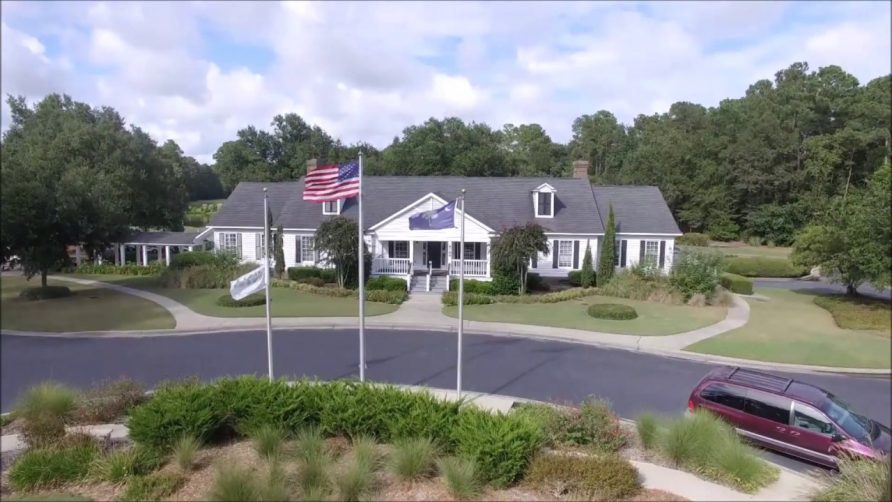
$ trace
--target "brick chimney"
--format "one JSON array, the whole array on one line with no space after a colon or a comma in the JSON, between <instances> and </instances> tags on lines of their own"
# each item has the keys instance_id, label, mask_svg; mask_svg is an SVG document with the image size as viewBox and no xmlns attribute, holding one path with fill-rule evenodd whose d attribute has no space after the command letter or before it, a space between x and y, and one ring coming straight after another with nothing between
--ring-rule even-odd
<instances>
[{"instance_id":1,"label":"brick chimney","mask_svg":"<svg viewBox=\"0 0 892 502\"><path fill-rule=\"evenodd\" d=\"M588 175L590 166L590 162L583 160L577 160L572 163L573 169L573 178L588 179Z\"/></svg>"},{"instance_id":2,"label":"brick chimney","mask_svg":"<svg viewBox=\"0 0 892 502\"><path fill-rule=\"evenodd\" d=\"M306 165L306 174L310 173L317 168L317 159L313 158L315 159L311 159L307 160Z\"/></svg>"}]
</instances>

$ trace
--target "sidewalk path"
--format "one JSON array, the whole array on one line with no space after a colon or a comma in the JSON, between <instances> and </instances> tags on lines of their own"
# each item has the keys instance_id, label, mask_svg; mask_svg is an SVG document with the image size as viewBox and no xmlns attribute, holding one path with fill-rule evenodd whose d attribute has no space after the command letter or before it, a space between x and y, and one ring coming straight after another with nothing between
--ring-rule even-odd
<instances>
[{"instance_id":1,"label":"sidewalk path","mask_svg":"<svg viewBox=\"0 0 892 502\"><path fill-rule=\"evenodd\" d=\"M712 325L679 334L659 336L622 335L575 329L493 322L465 321L464 328L465 333L504 336L510 336L577 343L642 352L709 363L739 365L780 371L848 373L890 375L890 370L878 369L844 368L764 362L683 351L684 347L743 326L749 320L750 306L736 294L724 320ZM169 335L184 335L209 332L240 331L247 329L265 329L265 319L261 317L245 318L222 318L198 314L179 302L159 294L121 285L92 280L61 276L51 276L56 280L103 287L140 297L158 304L170 311L176 321L176 328L166 330L74 332L68 333L46 333L3 330L8 334L42 336L84 337L101 336L137 337ZM453 332L457 331L457 320L443 314L440 295L429 293L415 293L394 312L365 318L366 328L398 330L408 329ZM359 325L357 317L275 317L274 328L307 329L355 328Z\"/></svg>"}]
</instances>

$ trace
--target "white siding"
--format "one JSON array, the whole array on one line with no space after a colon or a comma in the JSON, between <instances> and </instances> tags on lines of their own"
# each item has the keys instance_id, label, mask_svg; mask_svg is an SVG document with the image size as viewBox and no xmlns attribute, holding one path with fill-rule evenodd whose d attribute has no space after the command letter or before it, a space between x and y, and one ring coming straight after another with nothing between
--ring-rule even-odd
<instances>
[{"instance_id":1,"label":"white siding","mask_svg":"<svg viewBox=\"0 0 892 502\"><path fill-rule=\"evenodd\" d=\"M570 270L579 270L585 255L586 246L590 244L591 248L594 268L597 264L598 240L597 236L580 236L561 234L546 234L549 244L549 249L548 253L539 253L536 268L530 268L529 271L536 273L544 277L566 277ZM557 250L553 250L555 240L567 240L574 241L579 243L579 256L577 261L573 267L567 268L562 267L558 268L553 268L553 258L552 254Z\"/></svg>"},{"instance_id":2,"label":"white siding","mask_svg":"<svg viewBox=\"0 0 892 502\"><path fill-rule=\"evenodd\" d=\"M617 241L627 240L626 269L633 267L639 262L640 258L641 241L650 241L665 242L664 263L662 269L664 273L668 273L672 269L674 254L674 243L675 237L671 236L647 234L645 235L631 235L617 234ZM619 246L616 253L620 252Z\"/></svg>"},{"instance_id":3,"label":"white siding","mask_svg":"<svg viewBox=\"0 0 892 502\"><path fill-rule=\"evenodd\" d=\"M297 234L285 232L283 240L283 252L285 260L286 269L290 267L296 266L295 262L296 254L296 244Z\"/></svg>"},{"instance_id":4,"label":"white siding","mask_svg":"<svg viewBox=\"0 0 892 502\"><path fill-rule=\"evenodd\" d=\"M456 228L440 230L409 230L409 217L416 214L443 206L442 203L432 198L428 198L400 213L398 217L391 220L374 231L375 236L379 241L400 240L431 241L460 241L460 226L461 211L457 209L455 213L455 222ZM487 229L475 223L469 219L465 220L465 241L470 242L490 242L490 234Z\"/></svg>"}]
</instances>

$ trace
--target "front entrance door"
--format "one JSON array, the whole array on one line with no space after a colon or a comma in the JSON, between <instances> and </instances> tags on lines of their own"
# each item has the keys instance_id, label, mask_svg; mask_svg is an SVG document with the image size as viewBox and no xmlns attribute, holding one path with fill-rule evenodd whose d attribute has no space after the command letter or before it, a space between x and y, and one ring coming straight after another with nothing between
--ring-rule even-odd
<instances>
[{"instance_id":1,"label":"front entrance door","mask_svg":"<svg viewBox=\"0 0 892 502\"><path fill-rule=\"evenodd\" d=\"M437 269L441 268L442 263L441 262L441 246L439 242L427 242L427 256L432 268Z\"/></svg>"}]
</instances>

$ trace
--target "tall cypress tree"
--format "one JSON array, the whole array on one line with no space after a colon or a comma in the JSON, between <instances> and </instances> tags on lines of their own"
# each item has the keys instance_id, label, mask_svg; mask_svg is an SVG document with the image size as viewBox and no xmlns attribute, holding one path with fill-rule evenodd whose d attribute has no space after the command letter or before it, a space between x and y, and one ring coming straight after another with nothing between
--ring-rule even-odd
<instances>
[{"instance_id":1,"label":"tall cypress tree","mask_svg":"<svg viewBox=\"0 0 892 502\"><path fill-rule=\"evenodd\" d=\"M612 204L609 207L609 212L608 219L599 257L597 274L596 278L598 286L603 286L607 284L614 274L615 261L616 257L616 240L615 219Z\"/></svg>"},{"instance_id":2,"label":"tall cypress tree","mask_svg":"<svg viewBox=\"0 0 892 502\"><path fill-rule=\"evenodd\" d=\"M285 260L283 246L284 234L282 225L279 225L276 230L275 234L273 234L275 270L275 275L280 279L284 277L285 269Z\"/></svg>"}]
</instances>

